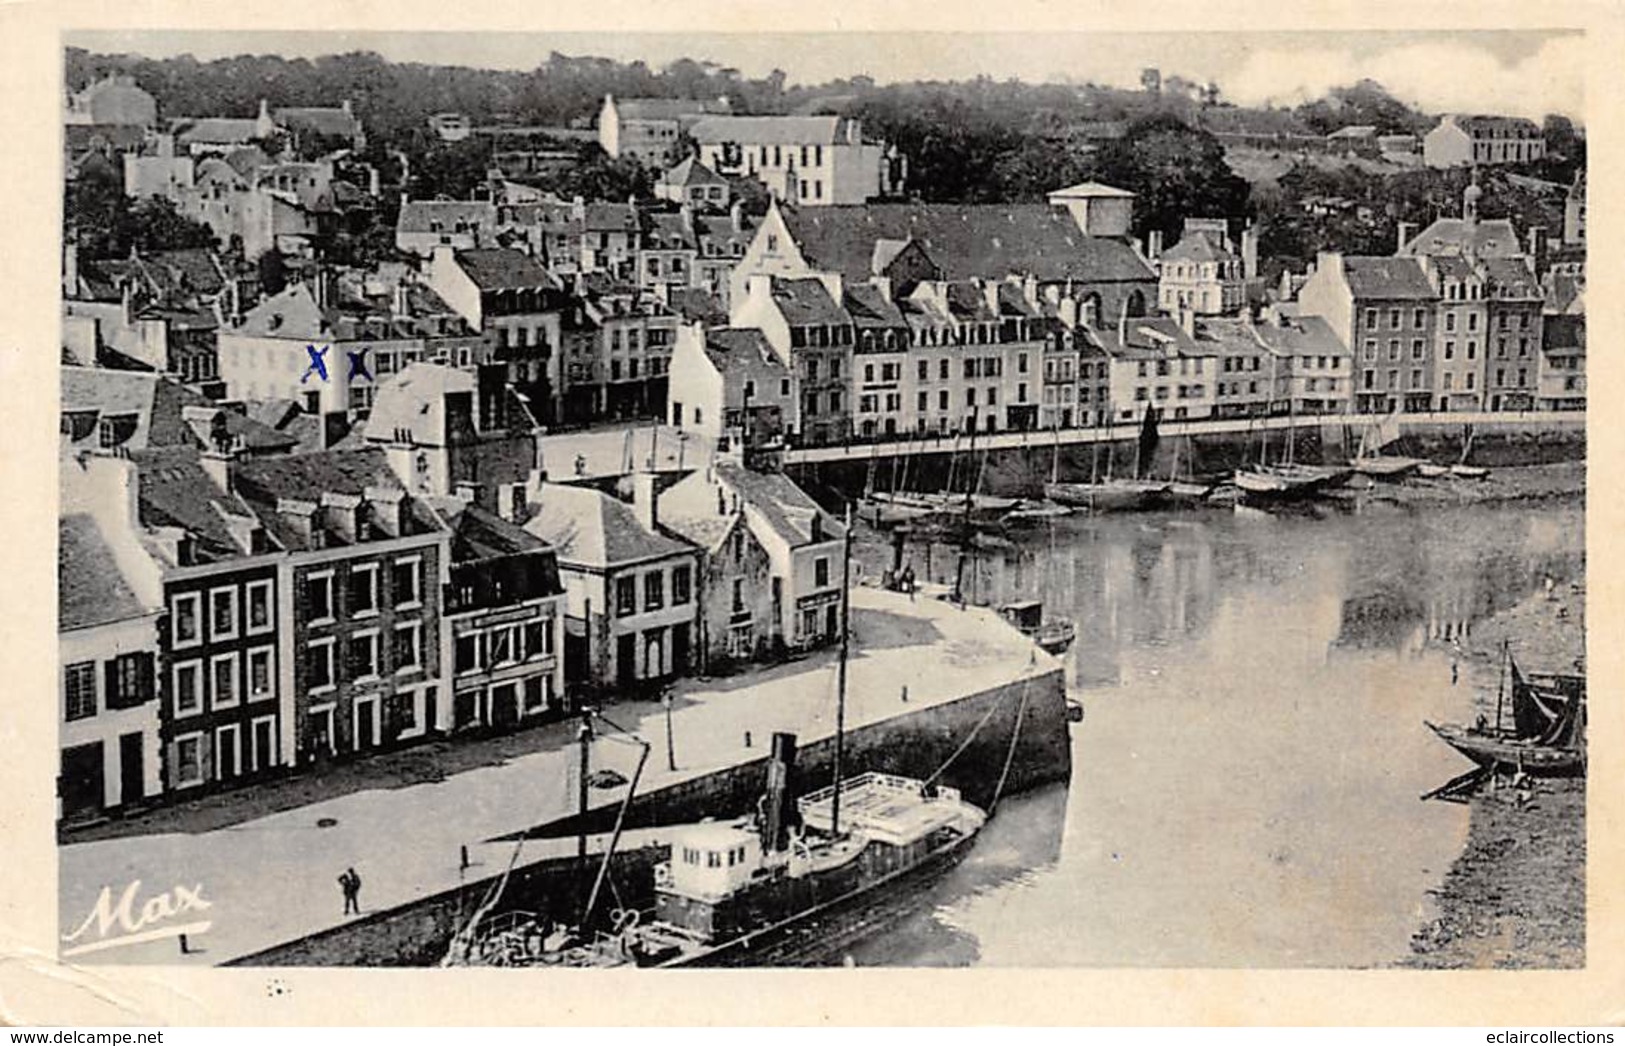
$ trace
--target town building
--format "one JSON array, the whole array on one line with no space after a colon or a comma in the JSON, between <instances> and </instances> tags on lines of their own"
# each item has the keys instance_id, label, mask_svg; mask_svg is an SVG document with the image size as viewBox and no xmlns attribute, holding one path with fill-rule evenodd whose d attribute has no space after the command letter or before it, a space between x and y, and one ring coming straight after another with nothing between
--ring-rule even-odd
<instances>
[{"instance_id":1,"label":"town building","mask_svg":"<svg viewBox=\"0 0 1625 1046\"><path fill-rule=\"evenodd\" d=\"M125 153L122 158L125 195L136 199L159 197L179 202L185 189L193 187L195 176L195 159L189 155L175 155L173 135L155 135L155 145L151 152Z\"/></svg>"},{"instance_id":2,"label":"town building","mask_svg":"<svg viewBox=\"0 0 1625 1046\"><path fill-rule=\"evenodd\" d=\"M630 505L592 487L545 483L541 489L538 511L523 527L553 547L567 596L566 678L577 693L634 692L687 673L692 666L697 615L698 549L659 526L654 473L640 472L633 475L634 502Z\"/></svg>"},{"instance_id":3,"label":"town building","mask_svg":"<svg viewBox=\"0 0 1625 1046\"><path fill-rule=\"evenodd\" d=\"M1130 316L1144 315L1156 300L1159 281L1150 263L1125 236L1116 234L1118 219L1132 207L1132 196L1113 195L1080 219L1063 207L1029 204L973 205L909 204L793 208L771 205L730 278L730 304L742 298L745 286L754 275L802 277L821 272L840 274L847 283L864 283L879 276L889 281L894 296L906 296L920 280L1033 278L1040 289L1070 287L1087 315L1114 319L1126 305Z\"/></svg>"},{"instance_id":4,"label":"town building","mask_svg":"<svg viewBox=\"0 0 1625 1046\"><path fill-rule=\"evenodd\" d=\"M1182 237L1174 246L1160 252L1151 251L1158 261L1159 282L1158 303L1164 312L1174 316L1184 309L1191 309L1199 315L1234 315L1246 306L1248 281L1257 279L1257 232L1250 227L1244 230L1239 248L1231 241L1226 219L1186 219ZM1152 233L1153 240L1160 239L1160 234Z\"/></svg>"},{"instance_id":5,"label":"town building","mask_svg":"<svg viewBox=\"0 0 1625 1046\"><path fill-rule=\"evenodd\" d=\"M751 280L743 300L735 300L731 317L732 326L760 329L779 357L795 371L800 399L788 436L810 446L844 442L851 434L850 377L855 330L852 318L842 305L842 278L837 274L796 278L757 276Z\"/></svg>"},{"instance_id":6,"label":"town building","mask_svg":"<svg viewBox=\"0 0 1625 1046\"><path fill-rule=\"evenodd\" d=\"M1247 325L1281 365L1276 370L1277 383L1270 394L1269 413L1279 413L1277 405L1285 395L1288 413L1300 415L1349 413L1353 407L1354 355L1322 317L1302 314L1293 304L1283 303L1264 310L1260 322Z\"/></svg>"},{"instance_id":7,"label":"town building","mask_svg":"<svg viewBox=\"0 0 1625 1046\"><path fill-rule=\"evenodd\" d=\"M698 151L698 160L713 172L725 176L748 176L760 182L778 200L807 207L861 204L880 197L901 195L907 166L893 147L864 139L861 121L841 116L710 116L696 122L689 131Z\"/></svg>"},{"instance_id":8,"label":"town building","mask_svg":"<svg viewBox=\"0 0 1625 1046\"><path fill-rule=\"evenodd\" d=\"M499 248L456 251L448 247L437 247L426 275L429 286L473 328L485 335L492 347L491 360L508 366L508 378L530 401L539 421L549 425L562 414L560 367L561 314L567 303L558 281L533 257L517 249Z\"/></svg>"},{"instance_id":9,"label":"town building","mask_svg":"<svg viewBox=\"0 0 1625 1046\"><path fill-rule=\"evenodd\" d=\"M127 532L120 535L126 553L121 557L90 512L69 512L58 519L58 604L60 763L57 792L57 818L66 821L98 817L112 810L131 810L158 796L162 790L157 674L162 591L158 568Z\"/></svg>"},{"instance_id":10,"label":"town building","mask_svg":"<svg viewBox=\"0 0 1625 1046\"><path fill-rule=\"evenodd\" d=\"M598 141L604 152L612 158L634 160L651 169L663 168L680 154L684 137L698 121L709 115L730 113L732 109L725 97L710 101L692 99L642 98L617 99L606 94L597 119Z\"/></svg>"},{"instance_id":11,"label":"town building","mask_svg":"<svg viewBox=\"0 0 1625 1046\"><path fill-rule=\"evenodd\" d=\"M728 205L730 194L730 183L692 155L664 171L654 187L654 194L657 198L680 204L685 204L696 209L724 210Z\"/></svg>"},{"instance_id":12,"label":"town building","mask_svg":"<svg viewBox=\"0 0 1625 1046\"><path fill-rule=\"evenodd\" d=\"M615 282L600 274L586 274L575 279L575 293L562 312L560 377L562 388L562 421L579 424L607 418L646 418L664 415L678 317L662 303L662 294Z\"/></svg>"},{"instance_id":13,"label":"town building","mask_svg":"<svg viewBox=\"0 0 1625 1046\"><path fill-rule=\"evenodd\" d=\"M147 129L157 126L157 103L153 96L136 84L133 76L110 72L104 77L67 96L63 123L70 125L124 126Z\"/></svg>"},{"instance_id":14,"label":"town building","mask_svg":"<svg viewBox=\"0 0 1625 1046\"><path fill-rule=\"evenodd\" d=\"M473 133L472 121L466 114L453 112L435 114L429 117L427 122L430 131L442 142L453 143L468 139Z\"/></svg>"},{"instance_id":15,"label":"town building","mask_svg":"<svg viewBox=\"0 0 1625 1046\"><path fill-rule=\"evenodd\" d=\"M1298 293L1300 315L1322 317L1340 341L1356 353L1354 407L1358 413L1388 413L1395 410L1424 411L1431 409L1435 394L1433 353L1439 297L1420 260L1410 257L1344 256L1323 251L1317 260L1314 272Z\"/></svg>"},{"instance_id":16,"label":"town building","mask_svg":"<svg viewBox=\"0 0 1625 1046\"><path fill-rule=\"evenodd\" d=\"M1193 314L1188 309L1179 320L1163 317L1119 317L1119 322L1095 332L1110 360L1108 404L1114 423L1133 422L1143 417L1151 405L1170 419L1198 419L1213 416L1217 401L1216 385L1220 372L1221 353L1214 345L1196 340Z\"/></svg>"},{"instance_id":17,"label":"town building","mask_svg":"<svg viewBox=\"0 0 1625 1046\"><path fill-rule=\"evenodd\" d=\"M1542 332L1543 340L1539 371L1536 410L1584 410L1586 405L1586 367L1585 316L1545 316Z\"/></svg>"},{"instance_id":18,"label":"town building","mask_svg":"<svg viewBox=\"0 0 1625 1046\"><path fill-rule=\"evenodd\" d=\"M743 582L742 600L751 621L749 642L741 638L736 649L776 650L786 646L794 651L822 646L839 638L844 528L782 472L754 470L730 456L715 458L708 469L692 473L660 495L661 510L704 535L715 533L718 522L739 514L756 545L766 554L767 619L760 618L763 577L749 561L747 540L738 551L723 546L721 555L732 561L723 565L718 578L727 582L716 605L707 605L706 616L726 617L729 630L735 625L734 581ZM714 644L725 639L710 630L706 639Z\"/></svg>"},{"instance_id":19,"label":"town building","mask_svg":"<svg viewBox=\"0 0 1625 1046\"><path fill-rule=\"evenodd\" d=\"M445 246L458 250L497 247L499 230L497 206L487 201L419 200L403 202L397 220L395 244L400 251L423 258L431 258L436 248Z\"/></svg>"},{"instance_id":20,"label":"town building","mask_svg":"<svg viewBox=\"0 0 1625 1046\"><path fill-rule=\"evenodd\" d=\"M1237 318L1209 318L1196 323L1195 334L1198 343L1215 349L1217 356L1213 416L1217 418L1257 417L1289 412L1290 408L1292 357L1286 350L1274 348L1248 316ZM1342 365L1345 378L1350 373L1346 359Z\"/></svg>"},{"instance_id":21,"label":"town building","mask_svg":"<svg viewBox=\"0 0 1625 1046\"><path fill-rule=\"evenodd\" d=\"M456 499L435 501L451 530L449 579L446 583L442 615L450 655L451 701L436 709L435 730L450 734L472 729L503 731L559 719L575 707L566 698L564 667L565 594L553 548L515 522Z\"/></svg>"},{"instance_id":22,"label":"town building","mask_svg":"<svg viewBox=\"0 0 1625 1046\"><path fill-rule=\"evenodd\" d=\"M272 112L272 120L276 128L290 137L295 150L306 153L344 149L350 149L359 152L366 148L367 139L360 120L355 114L349 99L344 99L338 107L279 107Z\"/></svg>"},{"instance_id":23,"label":"town building","mask_svg":"<svg viewBox=\"0 0 1625 1046\"><path fill-rule=\"evenodd\" d=\"M442 641L441 602L450 560L450 530L424 499L412 495L395 475L384 449L368 448L286 456L236 464L228 475L234 489L278 546L287 550L281 565L282 620L293 707L288 728L297 765L319 764L332 757L358 755L422 738L445 714L440 705L448 691Z\"/></svg>"},{"instance_id":24,"label":"town building","mask_svg":"<svg viewBox=\"0 0 1625 1046\"><path fill-rule=\"evenodd\" d=\"M1546 144L1540 126L1528 119L1497 116L1448 114L1424 136L1422 146L1424 163L1429 167L1440 168L1533 162L1546 156Z\"/></svg>"},{"instance_id":25,"label":"town building","mask_svg":"<svg viewBox=\"0 0 1625 1046\"><path fill-rule=\"evenodd\" d=\"M244 455L258 456L292 451L297 441L248 416L244 405L215 402L163 375L145 372L64 365L60 370L60 447L64 453L105 453L123 455L135 451L170 448L206 449L215 438L214 426L221 426Z\"/></svg>"},{"instance_id":26,"label":"town building","mask_svg":"<svg viewBox=\"0 0 1625 1046\"><path fill-rule=\"evenodd\" d=\"M850 401L852 405L854 434L866 439L895 436L909 430L914 413L905 401L911 390L907 369L910 363L911 328L901 309L892 301L883 285L851 284L843 288L842 305L852 321L855 331L852 353Z\"/></svg>"},{"instance_id":27,"label":"town building","mask_svg":"<svg viewBox=\"0 0 1625 1046\"><path fill-rule=\"evenodd\" d=\"M795 415L798 398L793 370L757 328L708 327L698 323L686 323L677 328L667 416L668 424L725 452L781 438Z\"/></svg>"},{"instance_id":28,"label":"town building","mask_svg":"<svg viewBox=\"0 0 1625 1046\"><path fill-rule=\"evenodd\" d=\"M1086 182L1050 192L1047 198L1052 207L1064 207L1071 215L1078 229L1086 235L1110 238L1124 238L1130 235L1135 194L1126 190L1096 182Z\"/></svg>"},{"instance_id":29,"label":"town building","mask_svg":"<svg viewBox=\"0 0 1625 1046\"><path fill-rule=\"evenodd\" d=\"M587 202L578 197L570 203L539 202L510 204L499 207L498 220L504 245L523 248L542 262L556 277L602 272L621 280L633 280L641 227L638 211L632 203Z\"/></svg>"},{"instance_id":30,"label":"town building","mask_svg":"<svg viewBox=\"0 0 1625 1046\"><path fill-rule=\"evenodd\" d=\"M185 249L132 255L123 259L80 259L77 245L71 240L65 245L63 283L65 338L71 339L76 320L83 340L76 359L83 364L163 372L211 393L219 391L216 335L222 316L234 314L241 299L239 284L229 279L216 254L204 249Z\"/></svg>"}]
</instances>

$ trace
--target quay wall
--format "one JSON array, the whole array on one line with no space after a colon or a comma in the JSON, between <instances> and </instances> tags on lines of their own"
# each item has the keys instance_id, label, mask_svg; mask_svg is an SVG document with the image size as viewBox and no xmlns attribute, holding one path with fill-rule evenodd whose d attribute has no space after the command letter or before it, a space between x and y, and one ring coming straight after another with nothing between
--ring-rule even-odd
<instances>
[{"instance_id":1,"label":"quay wall","mask_svg":"<svg viewBox=\"0 0 1625 1046\"><path fill-rule=\"evenodd\" d=\"M1004 796L1071 778L1071 750L1063 674L1058 665L1051 671L849 730L846 738L844 774L878 771L927 778L953 758L938 780L986 809L1004 775ZM467 883L398 908L371 913L340 926L232 961L232 966L421 966L437 964L457 928L478 907L502 872L488 867ZM768 737L752 739L764 755L635 797L625 820L629 829L695 822L707 816L727 817L753 810L765 784ZM516 865L496 912L517 909L565 918L576 909L600 861L590 856L584 868L575 857L552 858ZM652 868L668 854L669 845L649 845L618 852L610 867L615 889L600 905L600 914L617 905L640 907L652 903ZM800 795L830 782L835 739L826 737L798 750L793 791ZM579 818L570 816L523 832L529 839L575 835ZM619 804L604 804L587 812L588 833L611 831Z\"/></svg>"},{"instance_id":2,"label":"quay wall","mask_svg":"<svg viewBox=\"0 0 1625 1046\"><path fill-rule=\"evenodd\" d=\"M967 438L924 438L837 447L797 449L786 454L785 472L816 494L854 495L867 488L920 490L965 489L967 469L977 470L983 493L1037 498L1053 476L1064 482L1086 480L1093 476L1134 474L1139 432L1137 425L1120 425L1104 430L978 434L972 467ZM1141 465L1146 474L1222 478L1244 464L1281 461L1290 450L1293 461L1310 464L1340 464L1358 452L1362 433L1374 422L1371 416L1291 418L1164 421L1154 459ZM1492 468L1583 461L1586 455L1585 413L1563 413L1400 416L1401 438L1384 453L1420 457L1447 463L1459 461L1464 441L1471 431L1471 463Z\"/></svg>"}]
</instances>

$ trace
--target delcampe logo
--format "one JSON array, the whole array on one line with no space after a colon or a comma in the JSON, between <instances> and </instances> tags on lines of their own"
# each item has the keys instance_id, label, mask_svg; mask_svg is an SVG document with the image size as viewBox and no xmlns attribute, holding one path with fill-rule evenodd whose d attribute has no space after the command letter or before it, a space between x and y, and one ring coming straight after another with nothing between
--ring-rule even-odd
<instances>
[{"instance_id":1,"label":"delcampe logo","mask_svg":"<svg viewBox=\"0 0 1625 1046\"><path fill-rule=\"evenodd\" d=\"M74 932L61 937L65 944L83 941L60 952L63 958L170 937L207 932L212 924L209 920L176 921L189 913L206 911L212 904L204 898L201 883L189 888L178 884L171 890L148 897L137 907L142 881L134 880L125 887L115 905L112 886L104 886L92 910Z\"/></svg>"}]
</instances>

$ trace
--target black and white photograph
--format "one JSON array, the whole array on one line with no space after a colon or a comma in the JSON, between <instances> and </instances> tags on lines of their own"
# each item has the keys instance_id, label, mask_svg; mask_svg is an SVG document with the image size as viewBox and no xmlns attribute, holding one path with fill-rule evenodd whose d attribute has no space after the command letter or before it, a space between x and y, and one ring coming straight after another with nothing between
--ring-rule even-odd
<instances>
[{"instance_id":1,"label":"black and white photograph","mask_svg":"<svg viewBox=\"0 0 1625 1046\"><path fill-rule=\"evenodd\" d=\"M1260 20L1221 31L777 31L98 29L88 22L60 32L60 177L56 649L54 793L56 959L75 968L494 968L548 971L675 968L1583 971L1599 938L1587 935L1587 41L1584 29L1277 29Z\"/></svg>"}]
</instances>

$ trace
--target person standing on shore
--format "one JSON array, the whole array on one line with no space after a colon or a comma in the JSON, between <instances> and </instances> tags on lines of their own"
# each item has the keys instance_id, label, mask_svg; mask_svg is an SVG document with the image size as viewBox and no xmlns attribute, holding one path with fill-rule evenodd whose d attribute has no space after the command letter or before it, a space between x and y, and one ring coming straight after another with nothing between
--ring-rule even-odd
<instances>
[{"instance_id":1,"label":"person standing on shore","mask_svg":"<svg viewBox=\"0 0 1625 1046\"><path fill-rule=\"evenodd\" d=\"M353 867L349 867L338 879L344 899L344 915L360 914L359 900L360 878Z\"/></svg>"}]
</instances>

